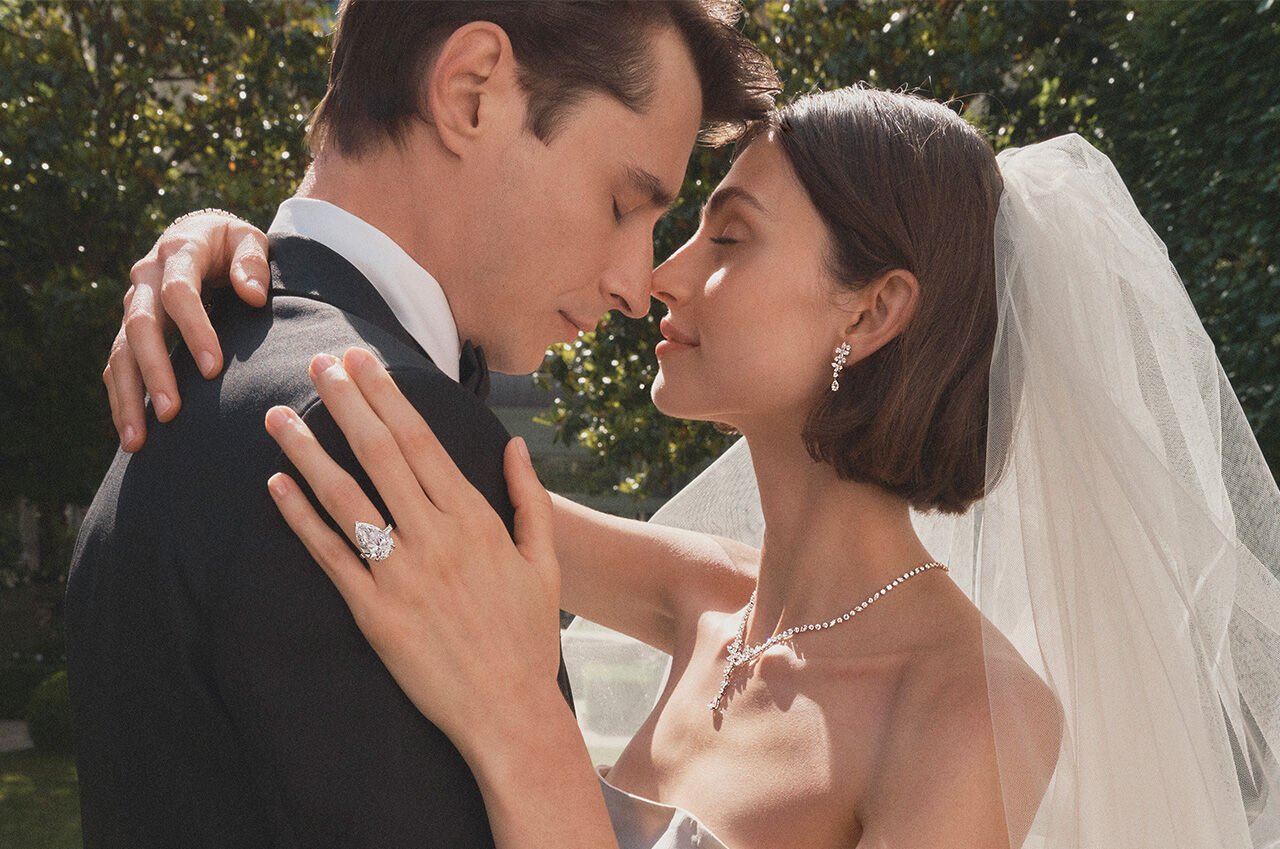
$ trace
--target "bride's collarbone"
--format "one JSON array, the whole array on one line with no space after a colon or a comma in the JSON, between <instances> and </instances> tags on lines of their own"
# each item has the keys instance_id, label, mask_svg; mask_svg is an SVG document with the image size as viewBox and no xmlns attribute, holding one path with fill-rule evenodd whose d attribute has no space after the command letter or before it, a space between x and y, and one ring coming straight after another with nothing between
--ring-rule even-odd
<instances>
[{"instance_id":1,"label":"bride's collarbone","mask_svg":"<svg viewBox=\"0 0 1280 849\"><path fill-rule=\"evenodd\" d=\"M734 677L721 714L712 713L706 704L719 685L720 669L686 670L638 739L643 758L630 751L618 764L616 777L638 791L645 790L719 823L731 822L745 833L779 838L768 829L777 821L789 822L787 845L809 845L793 842L801 830L814 837L813 845L855 845L858 828L857 811L869 788L882 740L892 719L894 694L898 689L903 660L882 655L850 661L830 658L804 660L773 652ZM706 793L705 788L734 786L732 799ZM778 845L747 840L742 845ZM694 665L705 665L705 658L692 658Z\"/></svg>"},{"instance_id":2,"label":"bride's collarbone","mask_svg":"<svg viewBox=\"0 0 1280 849\"><path fill-rule=\"evenodd\" d=\"M915 615L886 615L859 623L800 635L794 640L774 646L750 664L734 671L719 715L706 706L719 689L728 645L740 623L740 611L706 611L674 658L671 682L654 714L637 735L638 746L631 746L615 768L616 777L638 792L703 813L694 803L713 805L718 819L743 817L764 828L771 818L810 818L816 831L829 835L836 824L853 839L826 845L857 844L858 812L874 790L873 779L890 742L929 722L931 694L944 687L977 685L981 678L981 639L974 621L966 621L962 611L940 625L929 609ZM735 799L728 801L708 797L699 788L722 786L735 786Z\"/></svg>"},{"instance_id":3,"label":"bride's collarbone","mask_svg":"<svg viewBox=\"0 0 1280 849\"><path fill-rule=\"evenodd\" d=\"M800 633L765 650L754 662L735 671L734 680L748 676L816 692L850 686L862 687L883 678L893 684L899 676L952 674L956 665L980 661L982 648L981 618L970 603L958 604L944 592L906 608L869 609L863 618L855 617L830 628ZM682 645L677 646L673 675L711 674L717 681L723 672L727 649L741 622L741 608L734 610L704 610Z\"/></svg>"}]
</instances>

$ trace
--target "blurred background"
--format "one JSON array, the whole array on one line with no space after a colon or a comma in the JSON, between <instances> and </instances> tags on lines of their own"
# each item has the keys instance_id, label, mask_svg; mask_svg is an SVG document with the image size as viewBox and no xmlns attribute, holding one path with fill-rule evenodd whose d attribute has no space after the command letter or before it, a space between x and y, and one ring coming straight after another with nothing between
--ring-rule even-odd
<instances>
[{"instance_id":1,"label":"blurred background","mask_svg":"<svg viewBox=\"0 0 1280 849\"><path fill-rule=\"evenodd\" d=\"M180 0L49 2L0 0L0 825L0 849L80 846L61 631L61 597L78 522L117 446L100 377L119 319L129 269L173 218L188 210L217 205L265 227L306 167L305 122L325 87L332 2ZM1280 463L1280 229L1280 12L1273 0L1118 2L1056 0L865 2L749 2L745 31L775 59L788 95L863 81L945 100L989 134L998 148L1079 132L1112 157L1147 219L1165 240L1274 471ZM574 344L552 349L536 378L500 378L491 401L509 428L528 437L544 480L552 488L614 512L645 517L725 447L727 438L704 425L661 418L648 403L659 312L642 321L609 320ZM660 261L695 231L698 207L728 166L728 151L697 150L676 209L658 225L656 256Z\"/></svg>"}]
</instances>

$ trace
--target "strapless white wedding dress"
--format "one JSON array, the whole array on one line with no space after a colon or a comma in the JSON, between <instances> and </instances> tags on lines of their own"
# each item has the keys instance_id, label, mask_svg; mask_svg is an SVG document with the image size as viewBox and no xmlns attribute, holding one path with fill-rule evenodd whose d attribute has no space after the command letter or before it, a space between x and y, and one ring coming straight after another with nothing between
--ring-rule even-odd
<instances>
[{"instance_id":1,"label":"strapless white wedding dress","mask_svg":"<svg viewBox=\"0 0 1280 849\"><path fill-rule=\"evenodd\" d=\"M728 849L694 814L681 808L656 802L630 793L613 786L606 779L607 770L601 768L600 781L603 795L620 849Z\"/></svg>"}]
</instances>

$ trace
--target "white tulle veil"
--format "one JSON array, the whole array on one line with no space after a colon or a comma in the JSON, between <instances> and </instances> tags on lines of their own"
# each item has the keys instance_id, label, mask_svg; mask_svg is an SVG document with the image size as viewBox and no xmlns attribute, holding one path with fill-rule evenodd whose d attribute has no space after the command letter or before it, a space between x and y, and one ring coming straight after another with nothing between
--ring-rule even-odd
<instances>
[{"instance_id":1,"label":"white tulle veil","mask_svg":"<svg viewBox=\"0 0 1280 849\"><path fill-rule=\"evenodd\" d=\"M1011 835L1011 844L1050 849L1280 848L1280 492L1165 247L1141 216L1110 160L1077 135L1000 153L1005 188L996 228L999 327L990 381L988 493L964 515L914 514L918 533L990 622L989 655L1007 639L1055 693L1063 708L1063 741L1048 789L1035 811L1009 811L1009 822L1033 820L1029 836ZM653 520L759 543L764 526L747 446L741 440L661 510ZM1026 723L1000 665L988 664L988 684L1002 786L1013 789L1032 779L1022 743ZM653 693L663 669L651 659Z\"/></svg>"}]
</instances>

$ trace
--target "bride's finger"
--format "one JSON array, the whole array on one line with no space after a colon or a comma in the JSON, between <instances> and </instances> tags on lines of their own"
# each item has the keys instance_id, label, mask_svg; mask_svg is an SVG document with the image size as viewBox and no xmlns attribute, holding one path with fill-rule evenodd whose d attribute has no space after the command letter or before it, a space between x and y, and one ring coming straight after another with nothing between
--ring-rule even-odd
<instances>
[{"instance_id":1,"label":"bride's finger","mask_svg":"<svg viewBox=\"0 0 1280 849\"><path fill-rule=\"evenodd\" d=\"M161 278L160 269L151 267L142 268L140 263L131 271L132 295L122 322L132 358L136 363L158 419L162 422L170 421L178 411L179 398L173 368L165 341L166 319L159 293Z\"/></svg>"},{"instance_id":2,"label":"bride's finger","mask_svg":"<svg viewBox=\"0 0 1280 849\"><path fill-rule=\"evenodd\" d=\"M489 509L483 498L462 473L421 415L403 395L379 360L370 352L361 348L351 348L344 354L343 363L366 400L394 438L421 487L436 506L444 512L467 514L483 509Z\"/></svg>"},{"instance_id":3,"label":"bride's finger","mask_svg":"<svg viewBox=\"0 0 1280 849\"><path fill-rule=\"evenodd\" d=\"M245 221L237 226L229 228L226 239L235 246L229 275L234 289L241 299L254 306L262 307L267 301L267 281L271 280L267 255L267 240L265 234Z\"/></svg>"},{"instance_id":4,"label":"bride's finger","mask_svg":"<svg viewBox=\"0 0 1280 849\"><path fill-rule=\"evenodd\" d=\"M183 248L170 255L164 266L163 279L160 286L160 302L170 321L176 326L204 377L213 378L221 372L223 364L221 347L202 299L202 282L210 276L208 252Z\"/></svg>"},{"instance_id":5,"label":"bride's finger","mask_svg":"<svg viewBox=\"0 0 1280 849\"><path fill-rule=\"evenodd\" d=\"M525 559L541 567L556 564L553 536L552 506L550 496L540 482L532 465L527 446L521 437L515 437L508 442L504 456L504 471L511 500L515 509L515 539L518 549Z\"/></svg>"},{"instance_id":6,"label":"bride's finger","mask_svg":"<svg viewBox=\"0 0 1280 849\"><path fill-rule=\"evenodd\" d=\"M146 432L146 396L141 372L129 346L127 337L122 329L116 339L103 376L107 389L112 416L120 435L123 449L128 452L134 452L140 449L144 441Z\"/></svg>"},{"instance_id":7,"label":"bride's finger","mask_svg":"<svg viewBox=\"0 0 1280 849\"><path fill-rule=\"evenodd\" d=\"M370 570L366 569L339 536L326 524L294 481L285 473L277 473L268 480L268 490L286 522L303 543L315 561L322 567L342 596L358 621L363 617L363 612L371 607L370 602L376 590L375 580Z\"/></svg>"},{"instance_id":8,"label":"bride's finger","mask_svg":"<svg viewBox=\"0 0 1280 849\"><path fill-rule=\"evenodd\" d=\"M403 522L426 511L434 516L434 509L396 441L338 360L331 355L321 354L312 359L309 372L324 404L343 433L361 465L369 476L391 512Z\"/></svg>"},{"instance_id":9,"label":"bride's finger","mask_svg":"<svg viewBox=\"0 0 1280 849\"><path fill-rule=\"evenodd\" d=\"M384 518L353 478L328 455L307 426L293 410L287 407L277 406L269 410L266 416L266 428L309 485L322 505L352 543L358 545L355 533L356 522L364 522L382 528L386 525Z\"/></svg>"}]
</instances>

